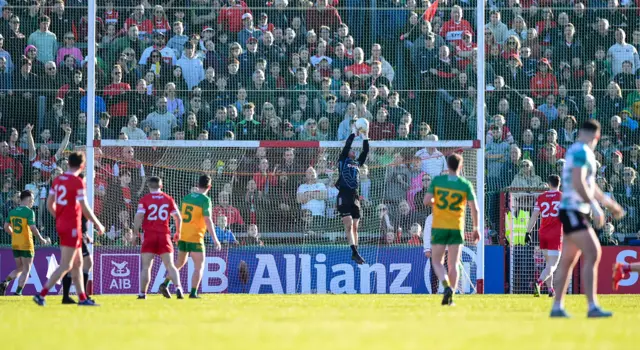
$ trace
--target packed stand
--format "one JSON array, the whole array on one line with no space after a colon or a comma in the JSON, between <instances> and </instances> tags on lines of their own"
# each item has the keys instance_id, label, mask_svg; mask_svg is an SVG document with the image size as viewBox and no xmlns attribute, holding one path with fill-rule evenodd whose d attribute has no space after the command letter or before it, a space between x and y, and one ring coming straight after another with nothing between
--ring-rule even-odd
<instances>
[{"instance_id":1,"label":"packed stand","mask_svg":"<svg viewBox=\"0 0 640 350\"><path fill-rule=\"evenodd\" d=\"M640 221L638 215L640 187L637 183L637 173L639 169L640 131L637 126L640 115L640 25L636 3L612 1L539 2L515 1L489 1L488 23L485 29L488 74L486 100L488 130L486 135L487 195L487 219L492 227L500 227L499 193L502 189L511 194L512 207L520 208L525 201L530 211L534 202L530 194L543 188L549 174L561 174L565 162L564 157L566 150L576 141L580 124L587 119L597 119L603 127L602 137L595 152L599 165L597 181L604 192L613 197L625 207L628 215L621 221L613 221L609 214L607 227L600 232L603 244L617 244L618 240L636 239L640 232Z\"/></svg>"},{"instance_id":2,"label":"packed stand","mask_svg":"<svg viewBox=\"0 0 640 350\"><path fill-rule=\"evenodd\" d=\"M477 53L475 41L474 8L467 4L442 3L428 22L423 15L430 3L389 1L371 5L360 0L302 1L292 4L285 0L271 2L228 0L105 0L97 3L96 39L96 109L94 135L96 139L123 139L154 140L345 140L355 117L371 120L371 140L427 140L442 139L475 140ZM27 187L37 193L38 224L54 239L44 202L51 179L65 170L65 151L85 144L87 129L87 57L88 33L87 0L0 0L0 125L5 136L1 155L3 217L15 204L16 192ZM105 159L97 159L97 196L109 186L125 187L117 166L121 152L104 152ZM396 209L398 197L413 202L413 195L398 187L394 200L382 198L374 204ZM135 155L150 154L143 162L152 170L163 157L154 147ZM123 197L124 207L135 203L143 191L142 181L136 181L136 189ZM146 177L142 166L127 170L133 179ZM418 156L406 154L402 157L407 170ZM242 226L243 233L256 231L252 226ZM221 191L210 194L215 202ZM384 173L377 184L384 187ZM306 163L313 165L316 161L310 157Z\"/></svg>"}]
</instances>

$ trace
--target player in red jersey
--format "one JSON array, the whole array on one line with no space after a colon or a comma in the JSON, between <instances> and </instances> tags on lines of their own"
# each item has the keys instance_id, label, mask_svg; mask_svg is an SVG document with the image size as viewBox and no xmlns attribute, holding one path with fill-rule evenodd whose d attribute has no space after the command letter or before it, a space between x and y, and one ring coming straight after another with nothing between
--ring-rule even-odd
<instances>
[{"instance_id":1,"label":"player in red jersey","mask_svg":"<svg viewBox=\"0 0 640 350\"><path fill-rule=\"evenodd\" d=\"M176 287L176 294L178 299L184 299L178 272L173 262L173 247L169 225L171 216L177 229L173 240L177 242L180 236L182 221L179 210L172 197L161 191L162 185L161 179L157 177L150 177L147 183L150 193L144 196L140 200L134 222L134 234L138 234L141 227L143 231L143 241L141 250L142 256L142 263L140 275L140 293L137 299L146 299L146 292L148 288L153 260L156 255L160 257L172 282Z\"/></svg>"},{"instance_id":2,"label":"player in red jersey","mask_svg":"<svg viewBox=\"0 0 640 350\"><path fill-rule=\"evenodd\" d=\"M79 176L84 166L84 154L73 152L68 159L68 171L54 180L47 201L47 209L56 219L56 229L59 236L61 252L61 261L59 266L52 274L39 294L32 299L40 306L45 306L45 297L53 286L59 283L60 279L70 271L79 297L79 306L98 306L93 300L87 298L84 288L82 260L82 218L83 214L88 220L92 221L99 234L104 234L104 227L89 207L85 197L85 183Z\"/></svg>"},{"instance_id":3,"label":"player in red jersey","mask_svg":"<svg viewBox=\"0 0 640 350\"><path fill-rule=\"evenodd\" d=\"M559 218L559 207L562 196L562 192L559 191L560 183L560 177L557 175L551 175L547 178L550 189L539 196L536 202L532 217L530 218L527 229L527 234L530 235L540 215L541 221L539 229L539 234L540 248L544 255L546 263L544 269L541 273L534 287L534 296L539 298L541 286L546 282L550 297L555 296L553 285L553 274L557 267L559 260L562 247L562 238L563 232L562 223Z\"/></svg>"}]
</instances>

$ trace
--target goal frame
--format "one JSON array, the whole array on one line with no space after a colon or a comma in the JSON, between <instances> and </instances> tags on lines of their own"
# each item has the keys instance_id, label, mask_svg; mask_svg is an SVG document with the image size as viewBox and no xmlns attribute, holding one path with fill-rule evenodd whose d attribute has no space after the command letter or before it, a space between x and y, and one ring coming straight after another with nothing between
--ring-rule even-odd
<instances>
[{"instance_id":1,"label":"goal frame","mask_svg":"<svg viewBox=\"0 0 640 350\"><path fill-rule=\"evenodd\" d=\"M454 140L445 140L441 141L370 141L370 148L381 148L388 147L400 149L407 148L418 148L433 147L476 152L475 176L477 197L476 202L478 206L479 214L478 221L481 238L476 247L476 284L475 288L478 294L484 294L484 252L485 246L484 235L484 173L483 169L484 151L479 140L458 141ZM167 148L199 148L203 147L214 148L223 148L227 147L253 149L260 147L273 148L294 148L301 149L324 148L341 148L345 145L343 141L235 141L231 144L227 141L202 140L97 140L92 143L92 147L150 147L148 146ZM95 171L92 167L87 167L87 179L92 179ZM352 146L358 148L362 146L363 141L354 141ZM93 187L88 181L87 188ZM93 194L93 189L87 193Z\"/></svg>"}]
</instances>

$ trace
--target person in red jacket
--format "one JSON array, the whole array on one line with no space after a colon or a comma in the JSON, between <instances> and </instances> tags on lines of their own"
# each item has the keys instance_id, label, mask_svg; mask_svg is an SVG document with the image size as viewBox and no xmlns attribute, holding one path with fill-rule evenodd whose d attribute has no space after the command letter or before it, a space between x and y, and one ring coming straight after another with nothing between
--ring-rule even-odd
<instances>
[{"instance_id":1,"label":"person in red jacket","mask_svg":"<svg viewBox=\"0 0 640 350\"><path fill-rule=\"evenodd\" d=\"M451 19L443 24L440 30L440 35L450 44L456 46L459 44L463 44L462 35L465 31L469 31L473 37L474 34L473 28L468 21L463 19L463 11L461 7L456 5L451 8Z\"/></svg>"},{"instance_id":2,"label":"person in red jacket","mask_svg":"<svg viewBox=\"0 0 640 350\"><path fill-rule=\"evenodd\" d=\"M332 31L336 31L339 24L341 24L342 20L337 10L329 4L329 0L317 0L315 6L307 10L306 16L307 22L307 30L313 30L317 33L320 33L321 27L325 26L329 27Z\"/></svg>"},{"instance_id":3,"label":"person in red jacket","mask_svg":"<svg viewBox=\"0 0 640 350\"><path fill-rule=\"evenodd\" d=\"M553 74L551 65L548 59L543 58L538 61L538 70L535 76L531 78L530 83L530 88L532 97L536 99L545 99L549 94L558 95L558 85L556 77Z\"/></svg>"},{"instance_id":4,"label":"person in red jacket","mask_svg":"<svg viewBox=\"0 0 640 350\"><path fill-rule=\"evenodd\" d=\"M2 141L0 144L0 174L4 175L8 170L13 171L14 178L18 181L22 178L23 172L23 165L12 157L9 154L10 147L6 141Z\"/></svg>"},{"instance_id":5,"label":"person in red jacket","mask_svg":"<svg viewBox=\"0 0 640 350\"><path fill-rule=\"evenodd\" d=\"M252 14L250 10L245 2L241 0L228 0L228 5L223 7L220 11L217 22L219 31L230 32L234 34L233 37L234 39L236 34L243 29L242 16L246 13Z\"/></svg>"}]
</instances>

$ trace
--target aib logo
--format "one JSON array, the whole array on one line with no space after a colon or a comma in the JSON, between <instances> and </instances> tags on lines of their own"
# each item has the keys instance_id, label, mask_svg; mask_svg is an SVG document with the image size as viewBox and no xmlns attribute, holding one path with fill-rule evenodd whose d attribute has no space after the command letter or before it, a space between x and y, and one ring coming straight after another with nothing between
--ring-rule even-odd
<instances>
[{"instance_id":1,"label":"aib logo","mask_svg":"<svg viewBox=\"0 0 640 350\"><path fill-rule=\"evenodd\" d=\"M125 261L118 263L114 262L116 261L111 261L113 267L111 270L111 275L113 278L109 286L109 289L118 289L116 290L131 289L131 281L128 277L131 273L128 267L126 266L129 262Z\"/></svg>"},{"instance_id":2,"label":"aib logo","mask_svg":"<svg viewBox=\"0 0 640 350\"><path fill-rule=\"evenodd\" d=\"M101 264L99 275L101 279L100 284L102 294L119 294L135 292L138 287L138 273L140 265L140 257L136 254L103 254L100 256Z\"/></svg>"},{"instance_id":3,"label":"aib logo","mask_svg":"<svg viewBox=\"0 0 640 350\"><path fill-rule=\"evenodd\" d=\"M119 278L128 277L130 274L130 270L125 266L129 263L126 261L119 263L114 262L116 261L111 261L113 267L111 271L111 275L114 277Z\"/></svg>"}]
</instances>

